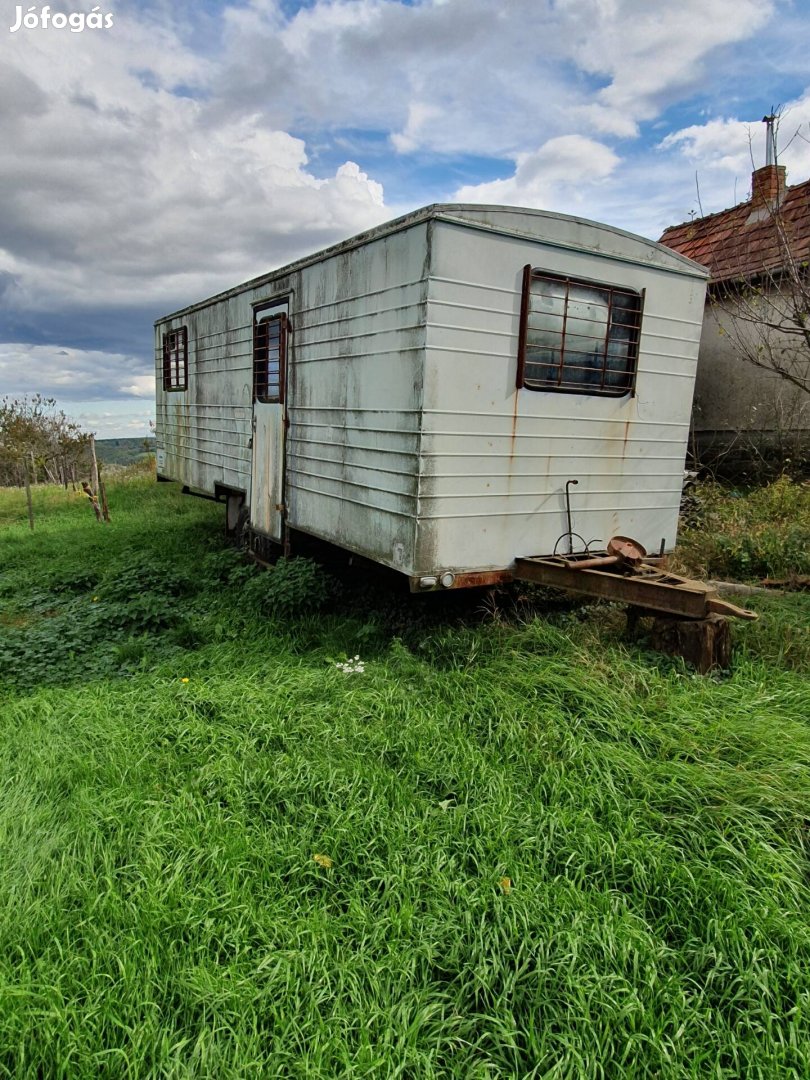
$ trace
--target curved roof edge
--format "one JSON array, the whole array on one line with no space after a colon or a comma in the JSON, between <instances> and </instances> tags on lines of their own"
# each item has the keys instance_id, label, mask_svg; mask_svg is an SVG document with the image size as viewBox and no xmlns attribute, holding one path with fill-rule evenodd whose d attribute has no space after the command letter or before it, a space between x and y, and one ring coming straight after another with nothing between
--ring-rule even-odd
<instances>
[{"instance_id":1,"label":"curved roof edge","mask_svg":"<svg viewBox=\"0 0 810 1080\"><path fill-rule=\"evenodd\" d=\"M518 215L558 222L568 222L629 240L660 254L671 267L691 276L707 278L710 272L702 265L667 246L626 230L590 219L534 208L495 204L457 203L433 203L380 224L328 247L250 279L156 319L155 325L193 312L300 270L308 266L397 232L431 220L442 220L450 223L552 244L555 238L536 232L510 229L485 220L490 215L504 216ZM596 252L610 257L611 252Z\"/></svg>"}]
</instances>

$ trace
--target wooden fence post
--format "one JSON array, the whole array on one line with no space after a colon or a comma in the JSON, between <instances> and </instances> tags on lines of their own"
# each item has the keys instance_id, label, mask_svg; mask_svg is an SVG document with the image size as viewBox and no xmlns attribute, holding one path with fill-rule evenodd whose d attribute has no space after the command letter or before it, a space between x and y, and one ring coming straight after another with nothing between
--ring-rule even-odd
<instances>
[{"instance_id":1,"label":"wooden fence post","mask_svg":"<svg viewBox=\"0 0 810 1080\"><path fill-rule=\"evenodd\" d=\"M27 461L23 463L24 480L28 517L30 529L34 531L34 518L32 501L31 486L29 470Z\"/></svg>"},{"instance_id":2,"label":"wooden fence post","mask_svg":"<svg viewBox=\"0 0 810 1080\"><path fill-rule=\"evenodd\" d=\"M97 496L92 491L88 482L86 481L81 481L82 488L89 500L98 521L102 521L102 512Z\"/></svg>"},{"instance_id":3,"label":"wooden fence post","mask_svg":"<svg viewBox=\"0 0 810 1080\"><path fill-rule=\"evenodd\" d=\"M93 495L97 497L99 490L99 473L95 445L95 435L91 433L89 437L89 445L92 465L91 470L91 479L90 484Z\"/></svg>"},{"instance_id":4,"label":"wooden fence post","mask_svg":"<svg viewBox=\"0 0 810 1080\"><path fill-rule=\"evenodd\" d=\"M110 517L106 494L106 488L102 478L102 467L100 463L98 466L98 492L101 506L102 516L105 523L110 523Z\"/></svg>"}]
</instances>

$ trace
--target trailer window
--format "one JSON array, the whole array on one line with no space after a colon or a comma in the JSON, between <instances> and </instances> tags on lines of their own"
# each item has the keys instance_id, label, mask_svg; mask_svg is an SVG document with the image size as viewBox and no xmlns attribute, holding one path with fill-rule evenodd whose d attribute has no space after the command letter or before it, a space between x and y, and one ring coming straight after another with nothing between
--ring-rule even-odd
<instances>
[{"instance_id":1,"label":"trailer window","mask_svg":"<svg viewBox=\"0 0 810 1080\"><path fill-rule=\"evenodd\" d=\"M184 326L163 334L163 391L182 391L187 389L188 383L188 340L187 327Z\"/></svg>"},{"instance_id":2,"label":"trailer window","mask_svg":"<svg viewBox=\"0 0 810 1080\"><path fill-rule=\"evenodd\" d=\"M517 380L517 386L535 390L621 396L634 390L642 310L643 293L539 272L527 266L524 273Z\"/></svg>"},{"instance_id":3,"label":"trailer window","mask_svg":"<svg viewBox=\"0 0 810 1080\"><path fill-rule=\"evenodd\" d=\"M259 401L275 403L284 401L284 376L286 363L287 317L285 313L275 313L265 316L259 315L254 325L254 349L253 353L254 389L254 398Z\"/></svg>"}]
</instances>

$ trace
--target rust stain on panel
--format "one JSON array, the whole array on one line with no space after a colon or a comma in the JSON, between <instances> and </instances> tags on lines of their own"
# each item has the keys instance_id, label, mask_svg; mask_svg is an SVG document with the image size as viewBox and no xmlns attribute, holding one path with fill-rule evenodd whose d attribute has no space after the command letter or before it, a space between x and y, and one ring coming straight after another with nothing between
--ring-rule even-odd
<instances>
[{"instance_id":1,"label":"rust stain on panel","mask_svg":"<svg viewBox=\"0 0 810 1080\"><path fill-rule=\"evenodd\" d=\"M511 424L510 449L510 459L514 457L517 424L519 412L519 395L516 391L513 397L513 406Z\"/></svg>"},{"instance_id":2,"label":"rust stain on panel","mask_svg":"<svg viewBox=\"0 0 810 1080\"><path fill-rule=\"evenodd\" d=\"M456 574L452 586L442 586L437 579L436 585L426 589L421 587L420 582L422 575L415 575L410 578L410 591L419 593L432 592L448 592L465 588L484 587L507 583L514 581L514 575L512 571L507 569L471 572Z\"/></svg>"},{"instance_id":3,"label":"rust stain on panel","mask_svg":"<svg viewBox=\"0 0 810 1080\"><path fill-rule=\"evenodd\" d=\"M509 457L507 481L507 493L511 494L514 476L516 435L519 412L519 393L516 389L513 396L513 405L511 423Z\"/></svg>"},{"instance_id":4,"label":"rust stain on panel","mask_svg":"<svg viewBox=\"0 0 810 1080\"><path fill-rule=\"evenodd\" d=\"M512 581L514 576L511 570L495 570L491 571L472 572L456 575L452 589L486 586L506 583Z\"/></svg>"}]
</instances>

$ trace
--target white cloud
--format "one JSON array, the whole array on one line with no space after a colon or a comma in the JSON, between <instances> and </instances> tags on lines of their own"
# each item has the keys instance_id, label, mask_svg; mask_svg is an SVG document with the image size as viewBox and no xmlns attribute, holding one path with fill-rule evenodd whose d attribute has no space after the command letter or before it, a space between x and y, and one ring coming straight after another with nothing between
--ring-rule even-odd
<instances>
[{"instance_id":1,"label":"white cloud","mask_svg":"<svg viewBox=\"0 0 810 1080\"><path fill-rule=\"evenodd\" d=\"M222 71L212 84L221 103L262 103L263 115L272 123L301 129L366 126L389 132L397 152L482 153L513 156L560 134L635 136L640 122L658 116L664 107L702 88L715 55L757 33L774 13L773 0L683 0L677 5L650 4L647 0L520 0L497 6L489 0L427 0L412 6L390 0L318 0L284 21L278 3L255 5L229 13Z\"/></svg>"},{"instance_id":2,"label":"white cloud","mask_svg":"<svg viewBox=\"0 0 810 1080\"><path fill-rule=\"evenodd\" d=\"M398 152L405 153L418 149L422 133L428 125L436 121L442 117L443 111L437 106L416 101L409 103L407 121L403 131L393 133L391 137L392 144Z\"/></svg>"},{"instance_id":3,"label":"white cloud","mask_svg":"<svg viewBox=\"0 0 810 1080\"><path fill-rule=\"evenodd\" d=\"M117 353L66 347L9 343L0 345L0 383L5 397L20 398L35 392L56 400L57 406L86 431L94 431L99 438L148 436L150 421L154 420L155 382L152 361Z\"/></svg>"},{"instance_id":4,"label":"white cloud","mask_svg":"<svg viewBox=\"0 0 810 1080\"><path fill-rule=\"evenodd\" d=\"M105 400L120 398L154 398L154 376L152 362L123 354L56 346L8 343L0 345L0 381L4 394L10 397L21 397L35 389L47 397L54 397L59 402Z\"/></svg>"},{"instance_id":5,"label":"white cloud","mask_svg":"<svg viewBox=\"0 0 810 1080\"><path fill-rule=\"evenodd\" d=\"M6 106L0 119L0 167L5 205L0 231L0 286L7 306L30 311L131 307L161 313L390 217L379 182L351 159L319 175L309 167L305 140L290 133L291 125L319 131L338 125L387 130L398 153L507 155L515 161L514 176L462 188L461 197L548 205L582 206L621 166L606 139L636 136L639 122L696 84L712 51L753 33L772 10L770 0L686 0L671 8L635 0L516 0L499 8L487 0L426 0L412 7L392 0L318 0L288 18L278 0L255 0L246 6L224 8L222 47L195 54L193 26L128 7L116 20L114 31L68 35L44 31L10 35L0 89ZM180 84L194 88L196 97L172 92ZM685 133L670 149L688 149Z\"/></svg>"},{"instance_id":6,"label":"white cloud","mask_svg":"<svg viewBox=\"0 0 810 1080\"><path fill-rule=\"evenodd\" d=\"M77 422L85 432L93 432L99 438L147 438L151 435L150 422L154 420L154 410L144 406L134 412L131 405L112 401L101 401L90 407L71 412L71 418Z\"/></svg>"},{"instance_id":7,"label":"white cloud","mask_svg":"<svg viewBox=\"0 0 810 1080\"><path fill-rule=\"evenodd\" d=\"M650 4L648 0L560 0L559 7L566 17L567 29L573 42L572 57L584 70L610 79L597 95L598 104L622 117L644 120L657 116L663 106L697 86L703 78L710 55L717 49L747 39L764 25L773 12L771 0L681 0L676 4Z\"/></svg>"},{"instance_id":8,"label":"white cloud","mask_svg":"<svg viewBox=\"0 0 810 1080\"><path fill-rule=\"evenodd\" d=\"M676 161L666 154L613 160L613 168L603 146L600 151L594 151L591 160L597 164L601 158L602 172L590 165L587 153L569 158L572 168L567 176L559 168L565 157L551 168L544 154L543 169L530 179L525 178L519 163L513 176L492 183L461 188L455 195L461 200L480 201L497 201L548 209L610 224L652 239L657 239L667 226L683 221L697 206L694 166L678 156ZM703 181L701 173L700 189L705 213L732 204L733 186L727 175L717 188ZM708 202L713 198L718 199L718 206ZM750 171L740 187L749 182Z\"/></svg>"},{"instance_id":9,"label":"white cloud","mask_svg":"<svg viewBox=\"0 0 810 1080\"><path fill-rule=\"evenodd\" d=\"M4 74L6 97L13 105L0 116L0 170L4 192L4 212L0 230L0 267L13 280L16 305L36 309L90 302L98 306L154 304L157 312L285 262L295 255L369 226L384 218L382 188L353 162L346 162L330 176L318 177L308 170L304 141L270 126L255 112L233 117L220 116L203 101L172 94L163 86L176 78L206 80L209 64L197 60L165 27L147 48L143 28L130 23L125 37L21 33L13 37Z\"/></svg>"},{"instance_id":10,"label":"white cloud","mask_svg":"<svg viewBox=\"0 0 810 1080\"><path fill-rule=\"evenodd\" d=\"M739 120L717 118L700 125L693 125L667 135L658 145L661 150L678 149L689 161L699 161L708 166L734 172L738 172L753 163L755 133L751 124Z\"/></svg>"},{"instance_id":11,"label":"white cloud","mask_svg":"<svg viewBox=\"0 0 810 1080\"><path fill-rule=\"evenodd\" d=\"M537 150L518 157L513 177L482 184L462 187L455 196L461 201L485 202L535 206L541 208L560 207L560 202L582 201L589 190L611 175L619 161L617 155L605 144L577 135L569 135L551 139Z\"/></svg>"},{"instance_id":12,"label":"white cloud","mask_svg":"<svg viewBox=\"0 0 810 1080\"><path fill-rule=\"evenodd\" d=\"M701 124L692 125L669 134L658 144L661 151L676 150L689 161L708 173L731 174L748 178L752 170L765 164L765 125L727 118L716 118ZM777 129L777 150L779 163L786 165L789 183L791 178L802 179L810 172L810 88L802 96L782 106Z\"/></svg>"},{"instance_id":13,"label":"white cloud","mask_svg":"<svg viewBox=\"0 0 810 1080\"><path fill-rule=\"evenodd\" d=\"M128 396L153 400L155 397L155 379L152 373L143 375L136 375L131 382L120 384L118 388L121 393Z\"/></svg>"}]
</instances>

